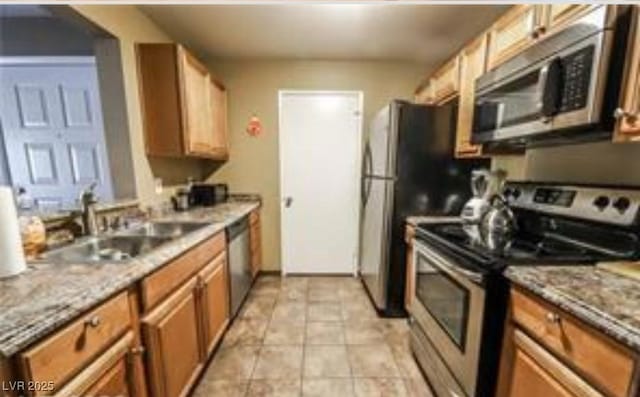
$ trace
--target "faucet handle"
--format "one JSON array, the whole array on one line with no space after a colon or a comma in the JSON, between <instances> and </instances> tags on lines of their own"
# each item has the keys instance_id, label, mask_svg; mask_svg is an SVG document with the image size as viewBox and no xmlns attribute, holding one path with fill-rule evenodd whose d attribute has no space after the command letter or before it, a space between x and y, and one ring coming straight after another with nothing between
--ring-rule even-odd
<instances>
[{"instance_id":1,"label":"faucet handle","mask_svg":"<svg viewBox=\"0 0 640 397\"><path fill-rule=\"evenodd\" d=\"M97 186L97 182L92 182L92 183L82 190L80 194L80 202L84 204L89 204L96 203L97 201L97 197L95 193L95 190Z\"/></svg>"}]
</instances>

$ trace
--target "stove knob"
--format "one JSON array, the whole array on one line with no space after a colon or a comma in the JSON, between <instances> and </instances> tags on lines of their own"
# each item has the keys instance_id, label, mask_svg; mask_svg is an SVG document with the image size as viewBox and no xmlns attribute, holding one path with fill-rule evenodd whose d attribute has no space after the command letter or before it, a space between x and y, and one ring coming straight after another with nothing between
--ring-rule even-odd
<instances>
[{"instance_id":1,"label":"stove knob","mask_svg":"<svg viewBox=\"0 0 640 397\"><path fill-rule=\"evenodd\" d=\"M599 196L593 201L593 205L597 207L600 211L602 211L609 205L610 201L610 199L606 196Z\"/></svg>"},{"instance_id":2,"label":"stove knob","mask_svg":"<svg viewBox=\"0 0 640 397\"><path fill-rule=\"evenodd\" d=\"M630 200L626 197L620 197L613 202L613 207L617 209L619 213L623 213L629 208L631 204Z\"/></svg>"},{"instance_id":3,"label":"stove knob","mask_svg":"<svg viewBox=\"0 0 640 397\"><path fill-rule=\"evenodd\" d=\"M504 197L508 199L513 195L513 189L509 188L505 188L503 192Z\"/></svg>"},{"instance_id":4,"label":"stove knob","mask_svg":"<svg viewBox=\"0 0 640 397\"><path fill-rule=\"evenodd\" d=\"M512 194L512 196L516 199L518 199L521 195L521 189L517 188L514 188Z\"/></svg>"}]
</instances>

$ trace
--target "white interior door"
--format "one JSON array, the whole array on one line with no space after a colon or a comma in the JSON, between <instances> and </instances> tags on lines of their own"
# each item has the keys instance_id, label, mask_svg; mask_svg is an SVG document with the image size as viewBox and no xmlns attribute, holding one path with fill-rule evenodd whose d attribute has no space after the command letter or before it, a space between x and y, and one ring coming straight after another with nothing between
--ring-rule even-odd
<instances>
[{"instance_id":1,"label":"white interior door","mask_svg":"<svg viewBox=\"0 0 640 397\"><path fill-rule=\"evenodd\" d=\"M97 183L97 191L101 199L110 200L113 196L110 169L107 156L96 68L94 61L69 62L43 63L3 64L0 68L0 116L10 175L13 185L24 187L34 199L40 209L58 209L77 206L77 199L81 190L91 183Z\"/></svg>"},{"instance_id":2,"label":"white interior door","mask_svg":"<svg viewBox=\"0 0 640 397\"><path fill-rule=\"evenodd\" d=\"M362 109L362 94L358 92L321 92L288 91L280 93L281 236L283 273L356 274L357 268L359 222Z\"/></svg>"}]
</instances>

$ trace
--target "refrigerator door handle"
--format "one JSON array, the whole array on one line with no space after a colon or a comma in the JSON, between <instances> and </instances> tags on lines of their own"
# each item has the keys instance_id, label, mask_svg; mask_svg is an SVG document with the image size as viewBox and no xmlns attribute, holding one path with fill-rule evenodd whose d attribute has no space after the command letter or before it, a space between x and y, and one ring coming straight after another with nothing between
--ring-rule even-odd
<instances>
[{"instance_id":1,"label":"refrigerator door handle","mask_svg":"<svg viewBox=\"0 0 640 397\"><path fill-rule=\"evenodd\" d=\"M367 202L369 198L371 187L371 179L369 176L372 170L372 160L371 149L369 143L367 142L365 149L363 160L363 170L361 191L362 197L362 204L363 208L365 207Z\"/></svg>"},{"instance_id":2,"label":"refrigerator door handle","mask_svg":"<svg viewBox=\"0 0 640 397\"><path fill-rule=\"evenodd\" d=\"M366 206L367 202L368 202L371 191L372 178L368 177L366 179L366 189L365 196L363 204L363 207Z\"/></svg>"}]
</instances>

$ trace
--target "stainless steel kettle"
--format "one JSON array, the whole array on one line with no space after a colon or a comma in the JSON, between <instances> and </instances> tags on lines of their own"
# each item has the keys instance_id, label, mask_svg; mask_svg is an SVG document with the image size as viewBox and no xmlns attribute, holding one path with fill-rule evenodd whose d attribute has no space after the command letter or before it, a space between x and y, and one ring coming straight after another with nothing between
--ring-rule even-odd
<instances>
[{"instance_id":1,"label":"stainless steel kettle","mask_svg":"<svg viewBox=\"0 0 640 397\"><path fill-rule=\"evenodd\" d=\"M482 237L480 231L480 225L485 214L491 209L490 202L491 198L501 190L507 174L501 170L492 171L485 169L472 170L471 181L471 188L474 196L464 205L461 215L463 229L474 244L483 244Z\"/></svg>"},{"instance_id":2,"label":"stainless steel kettle","mask_svg":"<svg viewBox=\"0 0 640 397\"><path fill-rule=\"evenodd\" d=\"M500 194L494 194L490 200L490 208L483 216L480 225L480 233L482 244L491 251L500 252L508 248L512 239L514 233L517 229L517 224L513 212L507 203L505 198Z\"/></svg>"}]
</instances>

